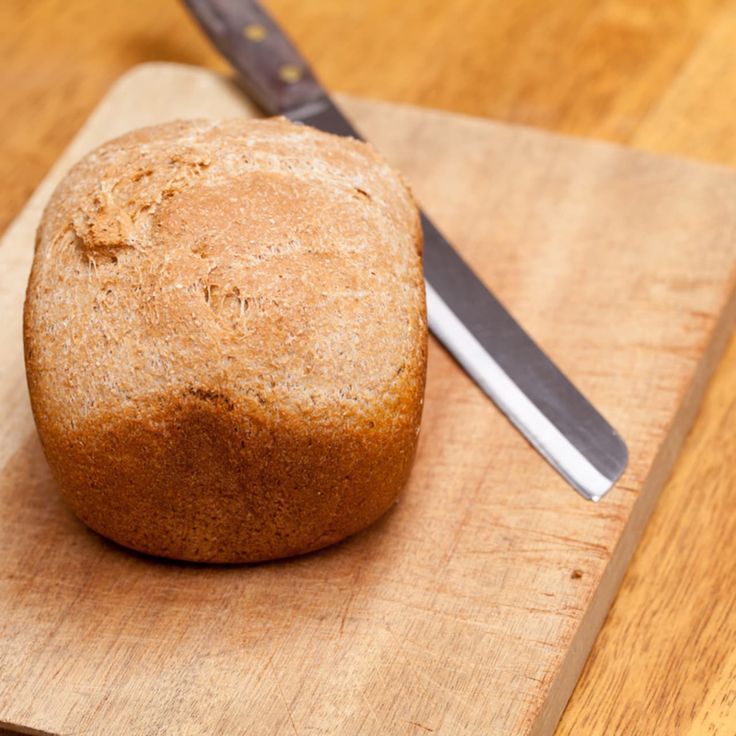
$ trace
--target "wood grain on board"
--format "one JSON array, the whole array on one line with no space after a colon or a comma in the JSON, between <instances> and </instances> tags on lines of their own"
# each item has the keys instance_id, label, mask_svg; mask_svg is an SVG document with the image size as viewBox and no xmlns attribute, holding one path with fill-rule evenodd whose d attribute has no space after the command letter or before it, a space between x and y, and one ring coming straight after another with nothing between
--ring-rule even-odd
<instances>
[{"instance_id":1,"label":"wood grain on board","mask_svg":"<svg viewBox=\"0 0 736 736\"><path fill-rule=\"evenodd\" d=\"M365 95L488 116L586 136L604 137L650 150L682 154L736 166L733 101L736 97L736 2L732 0L686 0L676 3L629 0L485 0L416 0L363 2L359 0L266 0L268 5L311 59L320 75L334 88ZM730 438L736 435L736 346L733 342L717 373L692 434L659 503L619 595L558 729L560 733L607 734L616 723L631 734L698 732L731 734L736 731L735 677L729 675L736 635L731 548L735 521L728 513L736 472ZM0 119L0 229L4 229L109 86L123 72L138 62L163 59L226 69L176 0L130 0L101 7L97 0L9 0L0 4L0 79L3 91Z\"/></svg>"},{"instance_id":2,"label":"wood grain on board","mask_svg":"<svg viewBox=\"0 0 736 736\"><path fill-rule=\"evenodd\" d=\"M149 64L130 72L115 87L9 231L0 249L4 405L10 408L0 438L2 531L0 538L1 721L51 733L490 733L552 733L687 429L734 320L736 172L449 114L345 97L342 103L368 136L411 179L419 199L478 271L629 441L631 463L619 486L598 506L581 500L529 446L443 351L432 343L423 429L413 477L396 509L364 534L324 552L278 564L217 568L159 562L125 552L88 531L64 509L55 492L34 431L25 393L20 338L22 297L38 215L54 183L69 164L92 146L130 128L170 118L253 114L230 83L201 69Z\"/></svg>"}]
</instances>

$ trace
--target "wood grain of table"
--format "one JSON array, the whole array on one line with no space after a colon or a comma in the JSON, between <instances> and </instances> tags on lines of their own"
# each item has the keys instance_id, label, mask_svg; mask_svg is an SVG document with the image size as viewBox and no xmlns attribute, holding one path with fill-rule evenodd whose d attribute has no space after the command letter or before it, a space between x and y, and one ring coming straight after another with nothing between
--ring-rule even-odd
<instances>
[{"instance_id":1,"label":"wood grain of table","mask_svg":"<svg viewBox=\"0 0 736 736\"><path fill-rule=\"evenodd\" d=\"M361 95L441 108L578 135L618 141L644 150L687 156L736 167L736 0L559 0L554 4L535 0L374 0L371 4L354 0L270 0L268 6L301 46L329 87ZM736 473L736 342L732 342L710 387L700 413L557 731L561 734L736 734L736 573L734 492ZM151 60L169 60L227 70L176 0L103 3L93 0L4 0L0 7L0 229L4 229L114 79L134 64Z\"/></svg>"}]
</instances>

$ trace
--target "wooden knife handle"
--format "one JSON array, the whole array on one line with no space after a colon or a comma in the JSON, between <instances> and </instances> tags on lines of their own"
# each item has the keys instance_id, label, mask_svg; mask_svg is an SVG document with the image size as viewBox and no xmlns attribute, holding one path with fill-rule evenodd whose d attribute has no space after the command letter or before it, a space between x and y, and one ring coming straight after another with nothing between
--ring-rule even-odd
<instances>
[{"instance_id":1,"label":"wooden knife handle","mask_svg":"<svg viewBox=\"0 0 736 736\"><path fill-rule=\"evenodd\" d=\"M261 6L253 0L183 0L216 46L238 72L240 81L252 98L269 114L281 114L324 97L325 93L309 66L283 31Z\"/></svg>"}]
</instances>

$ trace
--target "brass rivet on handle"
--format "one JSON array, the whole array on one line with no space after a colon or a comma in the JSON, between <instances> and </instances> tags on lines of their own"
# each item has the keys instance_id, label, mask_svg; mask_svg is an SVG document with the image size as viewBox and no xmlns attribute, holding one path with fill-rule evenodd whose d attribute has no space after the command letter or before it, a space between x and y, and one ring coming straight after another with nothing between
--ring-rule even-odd
<instances>
[{"instance_id":1,"label":"brass rivet on handle","mask_svg":"<svg viewBox=\"0 0 736 736\"><path fill-rule=\"evenodd\" d=\"M266 35L267 35L266 30L261 24L249 24L244 27L243 34L248 40L255 42L260 42L265 39Z\"/></svg>"},{"instance_id":2,"label":"brass rivet on handle","mask_svg":"<svg viewBox=\"0 0 736 736\"><path fill-rule=\"evenodd\" d=\"M298 82L302 76L302 70L297 66L293 64L284 64L279 69L279 76L281 80L289 84Z\"/></svg>"}]
</instances>

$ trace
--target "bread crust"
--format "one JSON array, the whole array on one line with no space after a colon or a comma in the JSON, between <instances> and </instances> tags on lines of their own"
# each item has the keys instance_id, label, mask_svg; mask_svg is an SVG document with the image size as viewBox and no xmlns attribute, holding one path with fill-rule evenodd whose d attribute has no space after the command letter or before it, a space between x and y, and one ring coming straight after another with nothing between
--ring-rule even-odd
<instances>
[{"instance_id":1,"label":"bread crust","mask_svg":"<svg viewBox=\"0 0 736 736\"><path fill-rule=\"evenodd\" d=\"M40 222L24 314L25 357L32 408L44 449L62 495L73 511L93 529L121 544L154 555L194 561L251 562L299 554L326 546L366 527L389 508L408 478L417 442L425 381L427 336L418 211L404 182L368 145L274 118L268 121L177 122L136 131L103 145L76 165L55 191Z\"/></svg>"}]
</instances>

